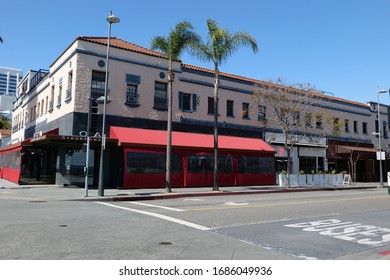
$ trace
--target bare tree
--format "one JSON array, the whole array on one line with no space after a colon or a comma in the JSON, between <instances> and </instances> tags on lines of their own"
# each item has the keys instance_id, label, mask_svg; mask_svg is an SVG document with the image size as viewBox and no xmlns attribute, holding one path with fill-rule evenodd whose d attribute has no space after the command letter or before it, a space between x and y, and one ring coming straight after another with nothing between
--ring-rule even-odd
<instances>
[{"instance_id":1,"label":"bare tree","mask_svg":"<svg viewBox=\"0 0 390 280\"><path fill-rule=\"evenodd\" d=\"M260 113L264 114L266 109L266 118L264 118L264 125L268 127L279 128L283 136L283 146L287 156L287 187L290 187L291 153L294 147L298 144L304 141L310 141L315 136L320 136L317 130L321 126L321 134L325 133L338 134L342 123L340 119L319 109L318 103L323 96L314 90L316 89L309 84L286 85L280 78L275 82L258 84L254 87L254 91L252 97L253 101L252 108L258 108ZM331 127L331 131L329 133L329 127Z\"/></svg>"}]
</instances>

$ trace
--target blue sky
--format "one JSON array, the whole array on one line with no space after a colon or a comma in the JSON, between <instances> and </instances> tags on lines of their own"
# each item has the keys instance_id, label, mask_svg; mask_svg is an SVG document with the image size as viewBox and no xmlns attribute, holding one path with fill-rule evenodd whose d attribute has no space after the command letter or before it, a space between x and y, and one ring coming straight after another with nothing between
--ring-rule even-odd
<instances>
[{"instance_id":1,"label":"blue sky","mask_svg":"<svg viewBox=\"0 0 390 280\"><path fill-rule=\"evenodd\" d=\"M221 66L221 71L267 81L281 77L287 84L310 83L320 90L331 92L337 97L348 99L364 103L371 100L377 101L376 87L390 89L390 1L386 0L315 0L244 0L240 1L204 0L191 1L179 0L162 1L152 0L133 1L129 0L119 0L15 1L3 0L1 5L0 34L4 41L0 46L0 66L22 69L25 73L29 69L48 69L50 65L73 41L78 36L107 36L107 23L105 19L111 9L122 21L112 26L112 36L149 48L151 39L158 35L167 35L172 27L181 20L189 20L204 39L207 35L206 20L210 18L216 20L220 26L232 32L243 31L255 37L259 46L259 51L256 55L249 49L242 48ZM182 57L183 62L212 69L212 64L201 61L184 53ZM381 96L381 103L389 104L389 97Z\"/></svg>"}]
</instances>

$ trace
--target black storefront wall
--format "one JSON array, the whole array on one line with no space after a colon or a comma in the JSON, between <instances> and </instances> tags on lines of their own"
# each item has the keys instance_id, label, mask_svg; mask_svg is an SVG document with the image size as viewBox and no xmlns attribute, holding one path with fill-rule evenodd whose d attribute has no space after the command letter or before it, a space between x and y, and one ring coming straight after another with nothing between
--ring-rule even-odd
<instances>
[{"instance_id":1,"label":"black storefront wall","mask_svg":"<svg viewBox=\"0 0 390 280\"><path fill-rule=\"evenodd\" d=\"M57 152L56 148L42 146L34 147L28 146L22 147L21 168L20 184L55 184L55 171Z\"/></svg>"},{"instance_id":2,"label":"black storefront wall","mask_svg":"<svg viewBox=\"0 0 390 280\"><path fill-rule=\"evenodd\" d=\"M85 183L85 176L84 169L86 161L86 152L84 148L86 143L86 137L53 135L48 134L30 140L28 144L23 147L21 167L21 184L32 184L36 183L43 184L53 184L65 186L76 186L83 187ZM104 186L107 188L117 188L121 186L121 182L123 162L123 153L117 145L116 139L107 139L104 160ZM91 137L91 141L88 183L91 188L95 187L98 185L101 138Z\"/></svg>"}]
</instances>

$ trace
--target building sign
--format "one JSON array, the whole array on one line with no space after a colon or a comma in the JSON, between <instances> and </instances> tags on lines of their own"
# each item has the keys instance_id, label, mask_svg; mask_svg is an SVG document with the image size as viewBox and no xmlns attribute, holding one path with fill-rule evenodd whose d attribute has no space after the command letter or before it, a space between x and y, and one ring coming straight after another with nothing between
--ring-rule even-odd
<instances>
[{"instance_id":1,"label":"building sign","mask_svg":"<svg viewBox=\"0 0 390 280\"><path fill-rule=\"evenodd\" d=\"M280 148L278 152L279 157L280 156L284 156L285 154L285 149L284 148Z\"/></svg>"}]
</instances>

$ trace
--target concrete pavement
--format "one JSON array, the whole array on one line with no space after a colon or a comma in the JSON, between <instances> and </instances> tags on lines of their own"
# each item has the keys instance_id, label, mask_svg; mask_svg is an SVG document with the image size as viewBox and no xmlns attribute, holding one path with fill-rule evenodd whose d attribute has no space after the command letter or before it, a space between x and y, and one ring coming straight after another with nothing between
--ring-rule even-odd
<instances>
[{"instance_id":1,"label":"concrete pavement","mask_svg":"<svg viewBox=\"0 0 390 280\"><path fill-rule=\"evenodd\" d=\"M17 192L22 197L32 200L36 199L41 200L72 200L95 201L130 201L145 200L168 199L184 197L214 196L229 195L244 195L264 193L271 193L319 191L328 191L378 188L380 184L376 182L370 183L354 183L349 185L307 186L303 187L295 186L288 189L284 187L280 187L276 185L264 186L248 186L220 187L220 191L211 191L212 187L180 188L173 188L171 193L166 193L165 188L129 189L104 189L104 196L98 196L98 189L89 189L86 197L86 192L84 188L76 187L68 187L53 185L19 185L0 178L0 195L3 195ZM387 184L384 185L387 189Z\"/></svg>"}]
</instances>

